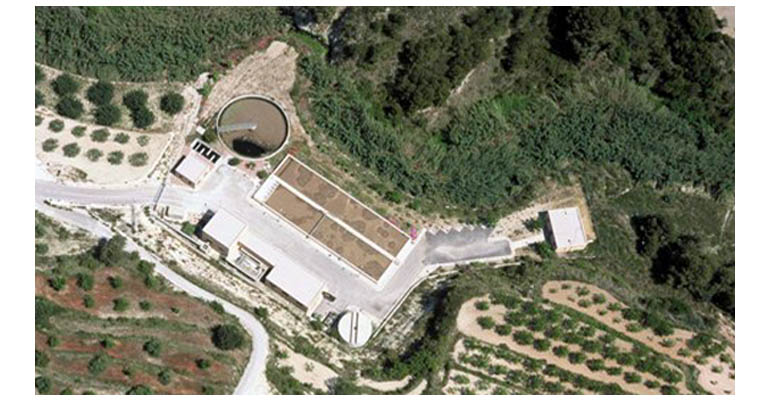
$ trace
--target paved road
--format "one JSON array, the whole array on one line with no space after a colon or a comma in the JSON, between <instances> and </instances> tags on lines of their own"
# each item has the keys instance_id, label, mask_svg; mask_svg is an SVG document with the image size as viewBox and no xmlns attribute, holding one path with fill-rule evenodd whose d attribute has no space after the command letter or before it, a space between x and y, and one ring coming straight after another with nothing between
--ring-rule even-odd
<instances>
[{"instance_id":1,"label":"paved road","mask_svg":"<svg viewBox=\"0 0 770 400\"><path fill-rule=\"evenodd\" d=\"M155 271L164 277L175 287L193 296L208 301L215 300L221 303L227 312L236 316L241 323L250 333L253 340L252 352L245 370L234 392L238 395L246 395L267 394L269 390L264 373L268 351L268 336L264 328L252 314L238 307L195 285L166 266L156 256L137 245L134 241L127 237L126 250L131 251L137 250L141 258L151 261L156 264ZM109 238L114 234L105 226L85 214L55 208L45 205L40 201L36 201L36 208L48 215L86 230L99 237Z\"/></svg>"}]
</instances>

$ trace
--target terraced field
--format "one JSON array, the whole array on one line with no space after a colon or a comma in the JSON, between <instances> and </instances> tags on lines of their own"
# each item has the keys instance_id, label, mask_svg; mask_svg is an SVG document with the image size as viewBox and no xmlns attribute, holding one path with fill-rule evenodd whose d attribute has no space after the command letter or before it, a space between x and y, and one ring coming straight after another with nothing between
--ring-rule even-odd
<instances>
[{"instance_id":1,"label":"terraced field","mask_svg":"<svg viewBox=\"0 0 770 400\"><path fill-rule=\"evenodd\" d=\"M585 393L674 394L703 393L712 389L703 384L704 369L714 369L735 379L731 353L718 340L690 333L685 337L678 330L670 333L662 327L643 327L639 321L612 322L619 315L631 316L635 313L607 293L589 289L577 282L548 282L543 289L545 299L529 299L514 293L488 295L474 298L464 303L458 315L457 328L464 338L457 343L453 355L454 367L444 388L445 393ZM559 291L569 292L574 303L551 301ZM712 364L714 358L726 363L715 369ZM631 333L623 326L638 324ZM590 302L592 312L586 312ZM693 363L695 357L701 362Z\"/></svg>"}]
</instances>

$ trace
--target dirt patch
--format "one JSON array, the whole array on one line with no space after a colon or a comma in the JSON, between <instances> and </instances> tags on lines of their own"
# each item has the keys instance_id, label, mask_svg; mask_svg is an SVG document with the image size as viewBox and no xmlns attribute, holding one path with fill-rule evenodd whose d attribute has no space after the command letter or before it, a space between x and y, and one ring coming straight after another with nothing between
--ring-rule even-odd
<instances>
[{"instance_id":1,"label":"dirt patch","mask_svg":"<svg viewBox=\"0 0 770 400\"><path fill-rule=\"evenodd\" d=\"M608 292L593 285L572 281L550 281L545 283L542 289L542 297L552 302L566 306L583 313L624 334L647 345L655 351L694 366L699 372L698 382L704 389L716 394L729 394L734 393L735 380L729 377L735 372L728 363L721 361L718 356L708 358L706 363L701 365L693 361L693 356L684 356L679 352L687 349L687 341L695 336L693 332L680 329L674 329L674 334L663 338L654 334L650 328L633 333L626 328L631 323L624 319L621 311L611 311L607 306L613 303L621 304L621 309L627 307ZM584 288L589 292L581 298L589 299L595 294L603 295L606 301L601 304L592 303L586 307L579 307L576 300L579 296L576 293L577 288ZM734 360L734 348L730 347L725 352ZM672 345L667 346L663 345L666 338Z\"/></svg>"},{"instance_id":2,"label":"dirt patch","mask_svg":"<svg viewBox=\"0 0 770 400\"><path fill-rule=\"evenodd\" d=\"M309 234L323 216L323 214L298 197L280 184L272 194L271 194L266 203L269 206L275 211L290 221L304 232Z\"/></svg>"},{"instance_id":3,"label":"dirt patch","mask_svg":"<svg viewBox=\"0 0 770 400\"><path fill-rule=\"evenodd\" d=\"M718 18L723 18L727 20L727 25L722 29L722 33L723 33L734 38L735 36L735 6L712 6Z\"/></svg>"},{"instance_id":4,"label":"dirt patch","mask_svg":"<svg viewBox=\"0 0 770 400\"><path fill-rule=\"evenodd\" d=\"M398 381L373 381L365 378L361 378L357 381L359 385L366 386L383 392L394 391L402 388L406 386L411 380L411 376L408 376Z\"/></svg>"},{"instance_id":5,"label":"dirt patch","mask_svg":"<svg viewBox=\"0 0 770 400\"><path fill-rule=\"evenodd\" d=\"M539 351L530 345L521 345L516 342L511 335L502 336L491 330L484 330L477 322L477 318L483 316L492 317L498 325L504 322L503 316L505 312L505 307L498 305L484 311L476 309L475 302L483 300L489 301L489 297L485 296L470 300L464 303L459 312L457 322L458 329L461 333L493 345L504 344L513 351L524 354L530 357L543 360L560 368L601 382L618 384L624 390L631 393L652 395L660 393L658 389L649 389L642 383L646 380L653 380L658 381L659 379L647 373L635 372L642 376L642 382L633 384L626 383L622 375L610 375L604 370L591 371L585 363L572 364L567 358L558 357L552 351ZM577 351L580 347L555 340L551 340L553 347L561 345L569 347L570 351ZM681 393L689 393L683 380L676 385ZM614 360L606 359L605 363L606 367L620 367ZM542 333L536 332L532 334L537 340L545 337Z\"/></svg>"},{"instance_id":6,"label":"dirt patch","mask_svg":"<svg viewBox=\"0 0 770 400\"><path fill-rule=\"evenodd\" d=\"M517 211L499 220L494 229L492 237L506 237L512 240L524 239L532 234L525 225L526 220L537 219L540 213L552 209L571 207L577 207L579 211L581 222L584 228L587 241L592 241L596 239L596 235L585 196L580 185L576 183L570 186L557 186L551 183L545 194L536 199L529 207Z\"/></svg>"},{"instance_id":7,"label":"dirt patch","mask_svg":"<svg viewBox=\"0 0 770 400\"><path fill-rule=\"evenodd\" d=\"M288 159L275 174L284 181L325 209L332 215L340 219L385 250L392 256L396 256L408 240L408 236L400 231L387 221L365 207L348 195L325 180L317 173L303 166L293 159Z\"/></svg>"},{"instance_id":8,"label":"dirt patch","mask_svg":"<svg viewBox=\"0 0 770 400\"><path fill-rule=\"evenodd\" d=\"M313 232L312 236L347 260L372 279L378 281L390 264L390 260L361 240L339 224L327 217L324 217Z\"/></svg>"},{"instance_id":9,"label":"dirt patch","mask_svg":"<svg viewBox=\"0 0 770 400\"><path fill-rule=\"evenodd\" d=\"M292 376L301 382L309 384L316 389L325 391L329 389L330 382L339 376L337 373L326 366L293 351L287 347L283 346L279 346L280 351L285 352L288 356L284 359L279 359L278 364L281 366L288 366L293 368Z\"/></svg>"},{"instance_id":10,"label":"dirt patch","mask_svg":"<svg viewBox=\"0 0 770 400\"><path fill-rule=\"evenodd\" d=\"M231 100L239 96L257 94L270 98L280 105L286 113L289 123L290 137L311 141L301 125L290 95L296 77L296 64L298 53L284 42L273 41L265 51L258 51L245 58L214 85L201 110L201 119L206 120L213 117Z\"/></svg>"}]
</instances>

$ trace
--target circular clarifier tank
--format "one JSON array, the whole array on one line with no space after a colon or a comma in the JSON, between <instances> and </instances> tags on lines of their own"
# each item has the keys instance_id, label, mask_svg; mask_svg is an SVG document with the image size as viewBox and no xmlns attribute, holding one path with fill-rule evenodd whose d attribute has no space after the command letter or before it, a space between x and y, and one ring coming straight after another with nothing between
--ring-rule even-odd
<instances>
[{"instance_id":1,"label":"circular clarifier tank","mask_svg":"<svg viewBox=\"0 0 770 400\"><path fill-rule=\"evenodd\" d=\"M220 112L217 118L217 131L220 137L227 147L240 156L249 159L258 159L267 158L279 151L288 142L289 130L288 119L284 111L279 104L270 99L257 95L248 95L236 98L229 102Z\"/></svg>"}]
</instances>

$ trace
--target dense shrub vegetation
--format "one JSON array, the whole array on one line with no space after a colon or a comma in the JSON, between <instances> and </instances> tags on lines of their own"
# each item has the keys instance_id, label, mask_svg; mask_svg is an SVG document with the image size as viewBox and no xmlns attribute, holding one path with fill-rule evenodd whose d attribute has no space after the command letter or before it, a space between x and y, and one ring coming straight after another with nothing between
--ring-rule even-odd
<instances>
[{"instance_id":1,"label":"dense shrub vegetation","mask_svg":"<svg viewBox=\"0 0 770 400\"><path fill-rule=\"evenodd\" d=\"M211 69L212 64L221 62L230 51L247 45L263 36L278 31L287 24L276 8L262 7L234 8L216 7L39 7L35 9L35 58L37 62L83 75L108 80L146 81L167 79L177 81L194 79L198 74Z\"/></svg>"},{"instance_id":2,"label":"dense shrub vegetation","mask_svg":"<svg viewBox=\"0 0 770 400\"><path fill-rule=\"evenodd\" d=\"M89 87L86 93L87 99L92 103L98 106L108 105L112 100L114 93L114 87L111 83L103 81L97 81Z\"/></svg>"},{"instance_id":3,"label":"dense shrub vegetation","mask_svg":"<svg viewBox=\"0 0 770 400\"><path fill-rule=\"evenodd\" d=\"M165 112L170 115L174 115L178 113L183 109L184 105L184 97L178 93L171 92L166 94L161 98L160 105L161 110Z\"/></svg>"}]
</instances>

